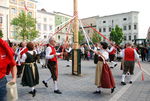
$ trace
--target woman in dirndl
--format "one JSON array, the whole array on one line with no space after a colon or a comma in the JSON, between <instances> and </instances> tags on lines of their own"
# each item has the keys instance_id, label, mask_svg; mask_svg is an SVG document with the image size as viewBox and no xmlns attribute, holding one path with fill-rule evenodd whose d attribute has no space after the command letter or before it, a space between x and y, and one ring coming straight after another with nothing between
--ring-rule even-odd
<instances>
[{"instance_id":1,"label":"woman in dirndl","mask_svg":"<svg viewBox=\"0 0 150 101\"><path fill-rule=\"evenodd\" d=\"M27 45L28 50L27 52L23 54L21 61L23 63L24 63L23 71L22 80L21 84L24 86L28 86L31 87L32 90L28 93L33 95L32 96L33 98L36 94L36 91L34 87L35 86L38 84L39 84L39 76L38 69L36 63L36 52L34 50L34 44L31 42L30 41Z\"/></svg>"},{"instance_id":2,"label":"woman in dirndl","mask_svg":"<svg viewBox=\"0 0 150 101\"><path fill-rule=\"evenodd\" d=\"M111 71L107 63L108 57L109 59L109 54L106 50L108 46L109 45L105 42L101 42L100 45L100 50L98 51L94 51L94 53L98 55L98 62L96 66L96 70L95 81L95 85L97 86L97 90L93 93L96 94L101 94L101 89L99 88L109 88L111 89L111 93L115 92L114 91L115 85L114 79L112 75Z\"/></svg>"}]
</instances>

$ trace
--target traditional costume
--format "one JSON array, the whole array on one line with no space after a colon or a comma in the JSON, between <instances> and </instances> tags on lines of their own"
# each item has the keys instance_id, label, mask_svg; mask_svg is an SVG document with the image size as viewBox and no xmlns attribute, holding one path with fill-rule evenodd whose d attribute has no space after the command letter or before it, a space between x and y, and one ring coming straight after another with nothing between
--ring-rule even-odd
<instances>
[{"instance_id":1,"label":"traditional costume","mask_svg":"<svg viewBox=\"0 0 150 101\"><path fill-rule=\"evenodd\" d=\"M58 94L62 94L61 93L58 88L57 84L58 78L58 66L57 59L56 55L60 55L60 53L56 53L56 49L55 49L54 45L51 45L56 43L55 42L54 39L52 39L51 38L50 43L53 43L51 44L46 48L46 59L48 59L48 63L47 66L51 73L51 76L46 80L44 80L42 81L46 88L47 86L48 88L47 82L52 78L54 82L54 93Z\"/></svg>"},{"instance_id":2,"label":"traditional costume","mask_svg":"<svg viewBox=\"0 0 150 101\"><path fill-rule=\"evenodd\" d=\"M130 82L128 83L132 83L132 76L131 75L135 74L134 73L134 67L136 58L138 60L139 60L139 56L135 49L134 50L131 46L127 46L127 49L126 47L123 51L122 49L121 55L123 58L124 63L122 64L124 65L122 79L121 83L122 85L126 85L125 80L126 73L129 72L130 73Z\"/></svg>"},{"instance_id":3,"label":"traditional costume","mask_svg":"<svg viewBox=\"0 0 150 101\"><path fill-rule=\"evenodd\" d=\"M114 62L116 53L117 51L115 47L113 46L111 46L111 48L107 50L109 53L109 58L110 64L110 68L113 68L117 66L117 63Z\"/></svg>"},{"instance_id":4,"label":"traditional costume","mask_svg":"<svg viewBox=\"0 0 150 101\"><path fill-rule=\"evenodd\" d=\"M105 49L101 49L100 51L101 55L98 55L98 62L96 67L96 71L95 84L97 87L97 89L94 93L94 94L101 93L100 88L111 88L111 93L115 92L114 91L115 85L114 79L112 75L111 71L106 61L107 61L109 56L107 55L109 55L107 51Z\"/></svg>"},{"instance_id":5,"label":"traditional costume","mask_svg":"<svg viewBox=\"0 0 150 101\"><path fill-rule=\"evenodd\" d=\"M38 69L36 63L36 55L35 51L28 51L28 52L23 54L21 61L22 62L24 63L23 70L22 80L21 84L24 86L27 86L32 87L32 91L30 92L29 93L33 95L34 98L36 91L34 88L35 85L39 84L39 76Z\"/></svg>"}]
</instances>

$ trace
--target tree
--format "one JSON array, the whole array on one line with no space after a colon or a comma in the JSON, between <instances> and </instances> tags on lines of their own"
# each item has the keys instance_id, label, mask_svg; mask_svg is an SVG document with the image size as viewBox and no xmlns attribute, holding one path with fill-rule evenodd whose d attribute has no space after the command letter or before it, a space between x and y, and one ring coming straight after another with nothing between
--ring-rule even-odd
<instances>
[{"instance_id":1,"label":"tree","mask_svg":"<svg viewBox=\"0 0 150 101\"><path fill-rule=\"evenodd\" d=\"M119 45L123 40L123 35L122 28L121 28L117 25L116 24L115 29L113 27L111 32L110 35L110 40L115 42L115 43Z\"/></svg>"},{"instance_id":2,"label":"tree","mask_svg":"<svg viewBox=\"0 0 150 101\"><path fill-rule=\"evenodd\" d=\"M101 41L101 37L95 30L92 36L92 42L95 43L99 43Z\"/></svg>"},{"instance_id":3,"label":"tree","mask_svg":"<svg viewBox=\"0 0 150 101\"><path fill-rule=\"evenodd\" d=\"M78 36L79 40L79 44L80 44L84 42L84 36L82 32L80 31L79 30Z\"/></svg>"},{"instance_id":4,"label":"tree","mask_svg":"<svg viewBox=\"0 0 150 101\"><path fill-rule=\"evenodd\" d=\"M20 38L21 36L21 39L25 40L26 39L31 41L32 39L33 41L34 37L35 39L38 33L38 31L36 31L36 20L29 14L25 15L27 14L23 11L19 14L19 16L13 19L11 23L13 26L14 24L14 29L16 33L16 36L14 37Z\"/></svg>"},{"instance_id":5,"label":"tree","mask_svg":"<svg viewBox=\"0 0 150 101\"><path fill-rule=\"evenodd\" d=\"M0 38L4 37L3 36L2 30L0 30Z\"/></svg>"}]
</instances>

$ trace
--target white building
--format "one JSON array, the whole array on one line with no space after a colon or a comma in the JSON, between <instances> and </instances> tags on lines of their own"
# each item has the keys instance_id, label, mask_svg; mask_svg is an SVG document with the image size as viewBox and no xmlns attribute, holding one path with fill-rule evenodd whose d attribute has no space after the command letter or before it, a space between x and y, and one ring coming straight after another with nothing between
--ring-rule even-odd
<instances>
[{"instance_id":1,"label":"white building","mask_svg":"<svg viewBox=\"0 0 150 101\"><path fill-rule=\"evenodd\" d=\"M2 30L3 34L3 39L5 39L6 40L8 36L9 32L9 26L8 25L9 21L8 17L9 11L9 1L7 0L0 0L0 29Z\"/></svg>"},{"instance_id":2,"label":"white building","mask_svg":"<svg viewBox=\"0 0 150 101\"><path fill-rule=\"evenodd\" d=\"M116 25L117 25L122 28L124 36L124 43L129 42L133 42L131 41L138 38L138 16L139 12L135 11L131 11L131 12L117 14L106 16L100 17L98 18L96 23L97 27L97 31L98 29L99 31L100 32L105 36L108 38L110 37L110 33L112 29L113 27L114 29Z\"/></svg>"},{"instance_id":3,"label":"white building","mask_svg":"<svg viewBox=\"0 0 150 101\"><path fill-rule=\"evenodd\" d=\"M42 10L37 10L37 18L36 16L37 24L37 29L39 32L39 39L40 41L44 39L47 39L54 33L55 29L54 31L55 27L55 14L48 12L44 9L40 9ZM38 38L37 39L38 41Z\"/></svg>"}]
</instances>

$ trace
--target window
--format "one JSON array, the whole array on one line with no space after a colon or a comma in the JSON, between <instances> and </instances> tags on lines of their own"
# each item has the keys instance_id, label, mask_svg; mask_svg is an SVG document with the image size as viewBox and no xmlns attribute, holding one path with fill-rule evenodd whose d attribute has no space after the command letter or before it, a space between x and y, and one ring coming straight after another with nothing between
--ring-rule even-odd
<instances>
[{"instance_id":1,"label":"window","mask_svg":"<svg viewBox=\"0 0 150 101\"><path fill-rule=\"evenodd\" d=\"M112 27L109 27L109 31L110 33L112 29L110 28Z\"/></svg>"},{"instance_id":2,"label":"window","mask_svg":"<svg viewBox=\"0 0 150 101\"><path fill-rule=\"evenodd\" d=\"M136 39L136 35L134 35L134 39Z\"/></svg>"},{"instance_id":3,"label":"window","mask_svg":"<svg viewBox=\"0 0 150 101\"><path fill-rule=\"evenodd\" d=\"M57 27L57 30L59 30L59 27Z\"/></svg>"},{"instance_id":4,"label":"window","mask_svg":"<svg viewBox=\"0 0 150 101\"><path fill-rule=\"evenodd\" d=\"M126 40L126 36L124 36L124 40Z\"/></svg>"},{"instance_id":5,"label":"window","mask_svg":"<svg viewBox=\"0 0 150 101\"><path fill-rule=\"evenodd\" d=\"M49 28L49 30L52 30L52 25L50 25Z\"/></svg>"},{"instance_id":6,"label":"window","mask_svg":"<svg viewBox=\"0 0 150 101\"><path fill-rule=\"evenodd\" d=\"M123 21L126 21L127 19L128 18L123 18Z\"/></svg>"},{"instance_id":7,"label":"window","mask_svg":"<svg viewBox=\"0 0 150 101\"><path fill-rule=\"evenodd\" d=\"M127 26L129 27L129 30L131 30L131 25Z\"/></svg>"},{"instance_id":8,"label":"window","mask_svg":"<svg viewBox=\"0 0 150 101\"><path fill-rule=\"evenodd\" d=\"M0 23L4 22L3 21L1 16L0 19Z\"/></svg>"},{"instance_id":9,"label":"window","mask_svg":"<svg viewBox=\"0 0 150 101\"><path fill-rule=\"evenodd\" d=\"M129 36L129 40L131 40L131 36Z\"/></svg>"},{"instance_id":10,"label":"window","mask_svg":"<svg viewBox=\"0 0 150 101\"><path fill-rule=\"evenodd\" d=\"M123 30L126 30L126 26L123 26Z\"/></svg>"},{"instance_id":11,"label":"window","mask_svg":"<svg viewBox=\"0 0 150 101\"><path fill-rule=\"evenodd\" d=\"M136 30L137 29L137 25L134 25L134 29Z\"/></svg>"},{"instance_id":12,"label":"window","mask_svg":"<svg viewBox=\"0 0 150 101\"><path fill-rule=\"evenodd\" d=\"M33 6L34 5L30 3L29 2L28 7L32 8Z\"/></svg>"},{"instance_id":13,"label":"window","mask_svg":"<svg viewBox=\"0 0 150 101\"><path fill-rule=\"evenodd\" d=\"M47 20L47 18L44 18L44 22L48 21Z\"/></svg>"},{"instance_id":14,"label":"window","mask_svg":"<svg viewBox=\"0 0 150 101\"><path fill-rule=\"evenodd\" d=\"M99 32L101 32L101 28L99 28Z\"/></svg>"},{"instance_id":15,"label":"window","mask_svg":"<svg viewBox=\"0 0 150 101\"><path fill-rule=\"evenodd\" d=\"M38 24L38 29L41 30L41 24Z\"/></svg>"},{"instance_id":16,"label":"window","mask_svg":"<svg viewBox=\"0 0 150 101\"><path fill-rule=\"evenodd\" d=\"M60 35L58 35L58 39L60 40Z\"/></svg>"},{"instance_id":17,"label":"window","mask_svg":"<svg viewBox=\"0 0 150 101\"><path fill-rule=\"evenodd\" d=\"M24 1L20 1L19 4L19 5L24 6L25 2Z\"/></svg>"},{"instance_id":18,"label":"window","mask_svg":"<svg viewBox=\"0 0 150 101\"><path fill-rule=\"evenodd\" d=\"M106 23L106 21L103 21L103 23Z\"/></svg>"},{"instance_id":19,"label":"window","mask_svg":"<svg viewBox=\"0 0 150 101\"><path fill-rule=\"evenodd\" d=\"M106 32L106 28L103 28L103 32Z\"/></svg>"},{"instance_id":20,"label":"window","mask_svg":"<svg viewBox=\"0 0 150 101\"><path fill-rule=\"evenodd\" d=\"M11 12L12 14L16 14L17 12L18 11L14 8L11 8Z\"/></svg>"},{"instance_id":21,"label":"window","mask_svg":"<svg viewBox=\"0 0 150 101\"><path fill-rule=\"evenodd\" d=\"M16 3L16 0L11 0L12 3Z\"/></svg>"},{"instance_id":22,"label":"window","mask_svg":"<svg viewBox=\"0 0 150 101\"><path fill-rule=\"evenodd\" d=\"M44 25L44 31L48 30L47 29L47 25L45 23Z\"/></svg>"}]
</instances>

